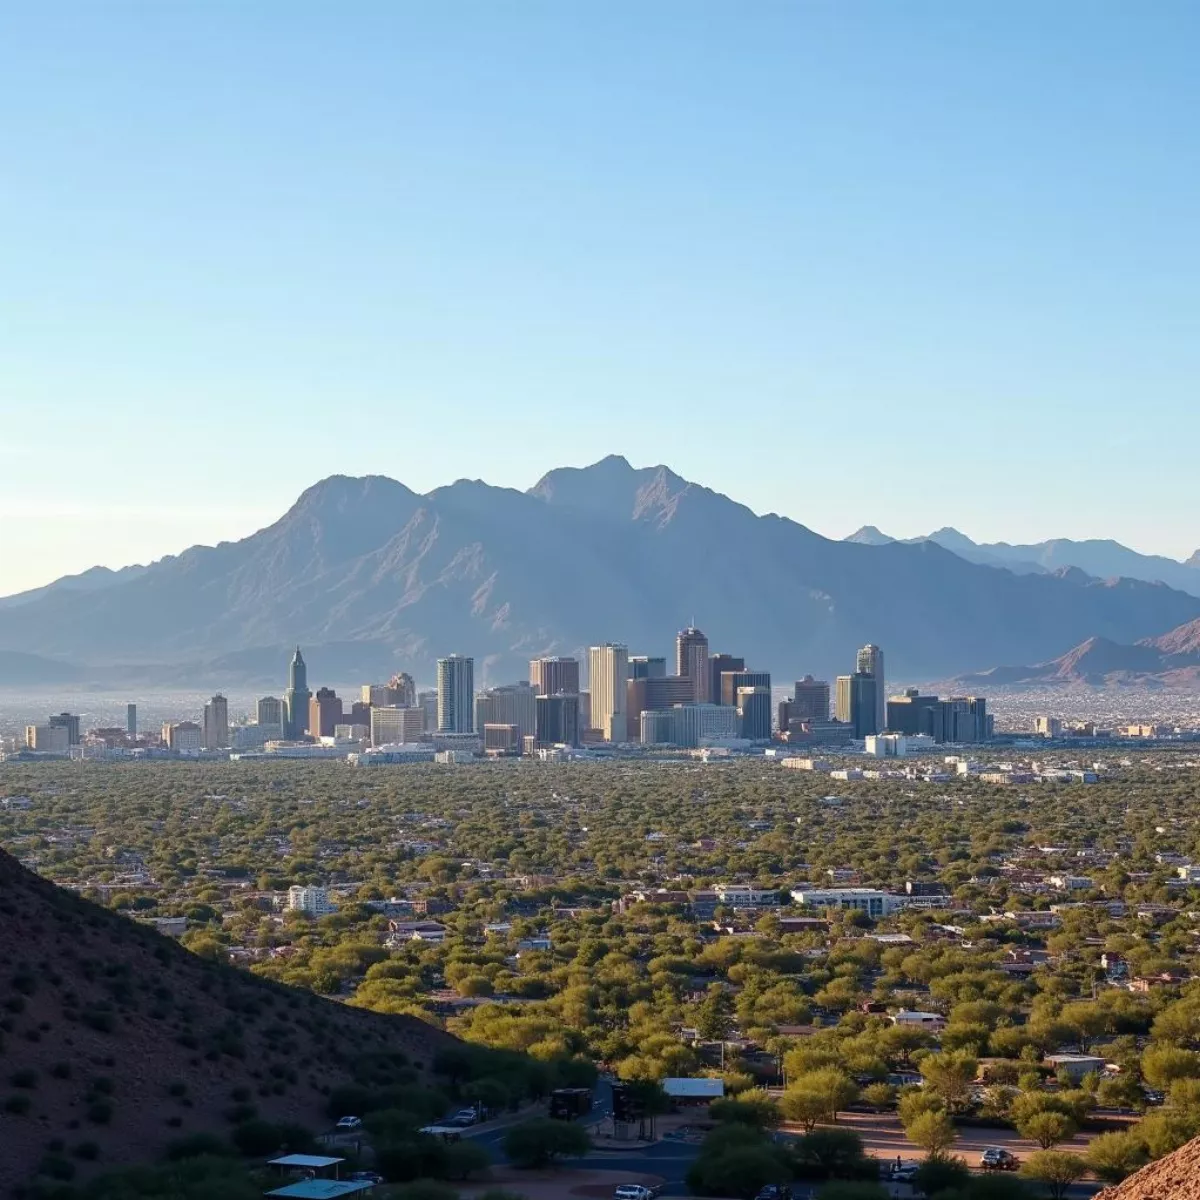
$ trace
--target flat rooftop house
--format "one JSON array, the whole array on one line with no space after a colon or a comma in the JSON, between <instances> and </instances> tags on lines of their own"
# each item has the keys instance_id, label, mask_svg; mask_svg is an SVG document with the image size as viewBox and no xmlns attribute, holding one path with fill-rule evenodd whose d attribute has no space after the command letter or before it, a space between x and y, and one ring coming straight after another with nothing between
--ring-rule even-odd
<instances>
[{"instance_id":1,"label":"flat rooftop house","mask_svg":"<svg viewBox=\"0 0 1200 1200\"><path fill-rule=\"evenodd\" d=\"M267 1192L266 1196L289 1198L296 1200L340 1200L344 1197L369 1190L375 1185L368 1181L345 1181L329 1179L314 1179L301 1181Z\"/></svg>"},{"instance_id":2,"label":"flat rooftop house","mask_svg":"<svg viewBox=\"0 0 1200 1200\"><path fill-rule=\"evenodd\" d=\"M698 1077L677 1077L663 1079L662 1086L665 1094L672 1099L701 1099L710 1100L724 1098L724 1080Z\"/></svg>"},{"instance_id":3,"label":"flat rooftop house","mask_svg":"<svg viewBox=\"0 0 1200 1200\"><path fill-rule=\"evenodd\" d=\"M336 1176L336 1168L346 1160L342 1157L336 1157L302 1154L290 1154L269 1161L268 1165L288 1169L310 1169L316 1171L323 1170L334 1167Z\"/></svg>"}]
</instances>

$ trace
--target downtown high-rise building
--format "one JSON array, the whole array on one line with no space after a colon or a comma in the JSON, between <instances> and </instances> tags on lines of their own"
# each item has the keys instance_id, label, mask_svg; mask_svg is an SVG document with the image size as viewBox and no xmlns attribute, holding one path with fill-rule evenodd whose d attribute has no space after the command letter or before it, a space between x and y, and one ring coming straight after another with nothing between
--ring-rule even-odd
<instances>
[{"instance_id":1,"label":"downtown high-rise building","mask_svg":"<svg viewBox=\"0 0 1200 1200\"><path fill-rule=\"evenodd\" d=\"M828 722L830 714L830 686L828 681L815 679L809 674L796 682L790 708L790 719L806 722Z\"/></svg>"},{"instance_id":2,"label":"downtown high-rise building","mask_svg":"<svg viewBox=\"0 0 1200 1200\"><path fill-rule=\"evenodd\" d=\"M414 681L408 673L403 672L393 675L388 684L366 684L361 687L361 703L372 706L391 707L414 707L417 702L417 695Z\"/></svg>"},{"instance_id":3,"label":"downtown high-rise building","mask_svg":"<svg viewBox=\"0 0 1200 1200\"><path fill-rule=\"evenodd\" d=\"M772 733L771 690L769 686L738 687L736 708L738 719L739 736L752 741L770 741Z\"/></svg>"},{"instance_id":4,"label":"downtown high-rise building","mask_svg":"<svg viewBox=\"0 0 1200 1200\"><path fill-rule=\"evenodd\" d=\"M298 740L307 734L309 726L309 711L311 696L307 683L307 675L306 664L298 645L289 667L288 685L284 697L284 737L290 740Z\"/></svg>"},{"instance_id":5,"label":"downtown high-rise building","mask_svg":"<svg viewBox=\"0 0 1200 1200\"><path fill-rule=\"evenodd\" d=\"M577 746L581 738L579 694L560 693L553 695L543 695L536 698L536 724L535 741L537 745L544 746L562 745Z\"/></svg>"},{"instance_id":6,"label":"downtown high-rise building","mask_svg":"<svg viewBox=\"0 0 1200 1200\"><path fill-rule=\"evenodd\" d=\"M370 710L370 738L373 746L415 743L420 740L426 729L425 710L417 706L406 707L396 706L372 706Z\"/></svg>"},{"instance_id":7,"label":"downtown high-rise building","mask_svg":"<svg viewBox=\"0 0 1200 1200\"><path fill-rule=\"evenodd\" d=\"M746 670L744 657L721 653L709 656L710 698L715 703L722 703L722 675L726 672L740 672Z\"/></svg>"},{"instance_id":8,"label":"downtown high-rise building","mask_svg":"<svg viewBox=\"0 0 1200 1200\"><path fill-rule=\"evenodd\" d=\"M536 727L536 699L539 694L530 683L521 683L490 688L475 696L474 727L476 732L482 732L485 725L510 725L516 728L520 739L534 735Z\"/></svg>"},{"instance_id":9,"label":"downtown high-rise building","mask_svg":"<svg viewBox=\"0 0 1200 1200\"><path fill-rule=\"evenodd\" d=\"M314 737L334 737L337 724L343 723L344 710L342 702L333 689L322 687L310 698L310 713L308 727L309 734Z\"/></svg>"},{"instance_id":10,"label":"downtown high-rise building","mask_svg":"<svg viewBox=\"0 0 1200 1200\"><path fill-rule=\"evenodd\" d=\"M638 680L656 678L662 678L666 676L666 661L664 657L640 656L632 656L629 660L629 680Z\"/></svg>"},{"instance_id":11,"label":"downtown high-rise building","mask_svg":"<svg viewBox=\"0 0 1200 1200\"><path fill-rule=\"evenodd\" d=\"M875 644L867 644L857 652L856 673L869 676L875 680L875 732L883 732L887 726L886 698L883 651Z\"/></svg>"},{"instance_id":12,"label":"downtown high-rise building","mask_svg":"<svg viewBox=\"0 0 1200 1200\"><path fill-rule=\"evenodd\" d=\"M474 697L473 658L454 654L437 660L437 728L439 732L474 733Z\"/></svg>"},{"instance_id":13,"label":"downtown high-rise building","mask_svg":"<svg viewBox=\"0 0 1200 1200\"><path fill-rule=\"evenodd\" d=\"M879 732L876 698L876 679L867 673L857 672L851 675L838 676L836 682L835 708L837 721L848 726L853 737L860 739Z\"/></svg>"},{"instance_id":14,"label":"downtown high-rise building","mask_svg":"<svg viewBox=\"0 0 1200 1200\"><path fill-rule=\"evenodd\" d=\"M128 703L126 713L126 733L130 740L137 739L138 731L137 707L136 703Z\"/></svg>"},{"instance_id":15,"label":"downtown high-rise building","mask_svg":"<svg viewBox=\"0 0 1200 1200\"><path fill-rule=\"evenodd\" d=\"M578 694L580 690L580 673L578 660L573 657L553 656L534 658L530 663L530 675L529 682L537 695Z\"/></svg>"},{"instance_id":16,"label":"downtown high-rise building","mask_svg":"<svg viewBox=\"0 0 1200 1200\"><path fill-rule=\"evenodd\" d=\"M273 696L267 696L258 699L256 706L256 719L259 726L279 727L281 737L284 725L284 704L280 699Z\"/></svg>"},{"instance_id":17,"label":"downtown high-rise building","mask_svg":"<svg viewBox=\"0 0 1200 1200\"><path fill-rule=\"evenodd\" d=\"M606 741L621 742L627 738L626 697L628 674L628 649L624 644L607 643L589 648L590 728Z\"/></svg>"},{"instance_id":18,"label":"downtown high-rise building","mask_svg":"<svg viewBox=\"0 0 1200 1200\"><path fill-rule=\"evenodd\" d=\"M769 672L745 670L723 672L721 678L721 691L717 701L723 705L736 708L739 689L746 688L765 687L769 691L771 687L771 676Z\"/></svg>"},{"instance_id":19,"label":"downtown high-rise building","mask_svg":"<svg viewBox=\"0 0 1200 1200\"><path fill-rule=\"evenodd\" d=\"M707 636L693 625L678 633L676 641L676 674L691 679L693 691L692 700L697 703L708 703L712 698L709 659L709 644Z\"/></svg>"},{"instance_id":20,"label":"downtown high-rise building","mask_svg":"<svg viewBox=\"0 0 1200 1200\"><path fill-rule=\"evenodd\" d=\"M205 750L216 750L230 746L230 737L228 715L228 702L223 695L217 694L204 706L203 717L203 745Z\"/></svg>"},{"instance_id":21,"label":"downtown high-rise building","mask_svg":"<svg viewBox=\"0 0 1200 1200\"><path fill-rule=\"evenodd\" d=\"M65 712L50 716L48 724L51 729L66 729L68 746L75 746L80 744L81 738L81 730L80 719L78 715Z\"/></svg>"}]
</instances>

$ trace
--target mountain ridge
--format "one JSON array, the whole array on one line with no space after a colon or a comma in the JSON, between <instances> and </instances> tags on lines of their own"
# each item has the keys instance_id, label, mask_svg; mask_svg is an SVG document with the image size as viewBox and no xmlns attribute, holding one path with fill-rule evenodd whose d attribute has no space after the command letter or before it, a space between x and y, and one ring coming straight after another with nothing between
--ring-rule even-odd
<instances>
[{"instance_id":1,"label":"mountain ridge","mask_svg":"<svg viewBox=\"0 0 1200 1200\"><path fill-rule=\"evenodd\" d=\"M1183 561L1159 555L1142 554L1112 539L1084 539L1055 538L1036 543L1016 544L1005 542L979 543L952 527L947 526L920 537L895 540L873 526L865 526L844 540L861 542L865 536L890 541L901 540L907 544L934 541L969 561L1022 573L1044 573L1067 567L1075 567L1097 578L1125 577L1161 583L1200 597L1200 549Z\"/></svg>"},{"instance_id":2,"label":"mountain ridge","mask_svg":"<svg viewBox=\"0 0 1200 1200\"><path fill-rule=\"evenodd\" d=\"M1024 666L1004 666L959 677L954 683L964 687L1080 684L1106 686L1194 687L1200 680L1200 620L1192 620L1158 637L1142 639L1132 644L1122 644L1103 637L1091 637L1054 659Z\"/></svg>"},{"instance_id":3,"label":"mountain ridge","mask_svg":"<svg viewBox=\"0 0 1200 1200\"><path fill-rule=\"evenodd\" d=\"M332 476L307 488L278 520L240 541L193 547L96 590L50 587L31 599L0 608L0 649L41 656L96 679L113 672L132 682L140 669L160 680L174 666L216 664L249 680L279 679L260 673L268 652L303 643L316 678L382 677L400 668L431 679L434 658L455 651L476 657L476 684L524 678L529 657L546 653L582 654L587 645L616 637L637 652L660 653L694 613L717 650L739 653L784 679L810 671L827 676L850 669L856 647L870 640L885 646L892 676L941 677L987 661L1038 661L1093 634L1124 643L1159 634L1200 616L1200 598L1157 584L1125 578L1098 580L1072 568L1027 575L986 569L933 542L868 544L831 540L784 516L758 514L724 495L684 479L664 465L636 468L617 455L588 466L551 470L526 492L462 479L423 495L386 476Z\"/></svg>"}]
</instances>

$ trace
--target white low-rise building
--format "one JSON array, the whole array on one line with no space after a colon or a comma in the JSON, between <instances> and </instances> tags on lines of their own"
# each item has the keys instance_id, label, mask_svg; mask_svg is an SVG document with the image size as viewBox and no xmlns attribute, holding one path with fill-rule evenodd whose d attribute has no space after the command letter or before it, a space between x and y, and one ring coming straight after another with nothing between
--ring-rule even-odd
<instances>
[{"instance_id":1,"label":"white low-rise building","mask_svg":"<svg viewBox=\"0 0 1200 1200\"><path fill-rule=\"evenodd\" d=\"M873 919L888 916L902 906L903 898L895 894L865 887L848 887L844 888L798 888L790 892L793 903L806 907L852 909L863 912Z\"/></svg>"},{"instance_id":2,"label":"white low-rise building","mask_svg":"<svg viewBox=\"0 0 1200 1200\"><path fill-rule=\"evenodd\" d=\"M328 890L322 887L294 885L288 889L287 906L289 910L303 912L312 916L328 915L336 910L329 897Z\"/></svg>"}]
</instances>

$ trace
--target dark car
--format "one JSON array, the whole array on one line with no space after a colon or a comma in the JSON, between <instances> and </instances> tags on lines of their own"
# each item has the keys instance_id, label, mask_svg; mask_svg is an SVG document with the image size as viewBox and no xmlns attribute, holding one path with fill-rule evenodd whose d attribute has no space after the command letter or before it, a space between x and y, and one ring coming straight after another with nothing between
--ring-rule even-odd
<instances>
[{"instance_id":1,"label":"dark car","mask_svg":"<svg viewBox=\"0 0 1200 1200\"><path fill-rule=\"evenodd\" d=\"M768 1184L757 1193L755 1200L792 1200L792 1191L788 1186L781 1184Z\"/></svg>"},{"instance_id":2,"label":"dark car","mask_svg":"<svg viewBox=\"0 0 1200 1200\"><path fill-rule=\"evenodd\" d=\"M989 1147L983 1151L980 1161L980 1167L985 1170L1017 1170L1020 1165L1020 1160L1010 1152L1002 1148L996 1147Z\"/></svg>"}]
</instances>

